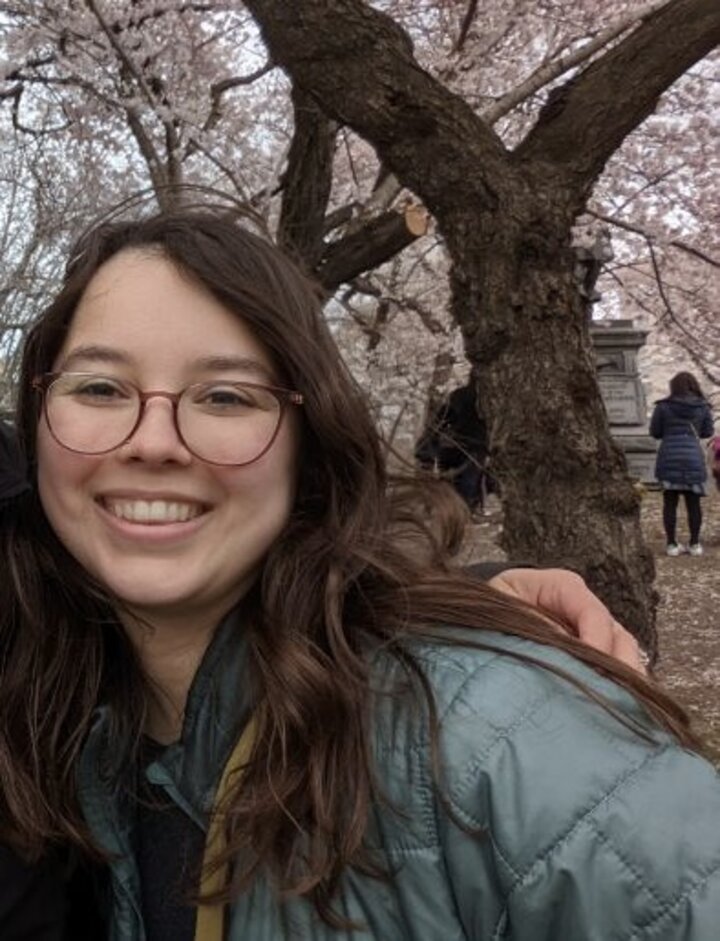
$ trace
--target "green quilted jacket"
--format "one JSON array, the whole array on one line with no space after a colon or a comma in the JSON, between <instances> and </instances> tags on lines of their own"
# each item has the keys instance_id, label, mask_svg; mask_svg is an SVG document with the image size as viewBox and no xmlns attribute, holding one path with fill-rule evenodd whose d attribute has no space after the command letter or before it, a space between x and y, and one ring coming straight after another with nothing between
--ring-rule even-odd
<instances>
[{"instance_id":1,"label":"green quilted jacket","mask_svg":"<svg viewBox=\"0 0 720 941\"><path fill-rule=\"evenodd\" d=\"M650 724L631 696L563 653L518 639L472 633L494 650L412 643L434 690L441 722L442 802L432 784L426 716L400 696L377 698L374 751L380 785L398 813L382 806L373 811L368 839L395 874L387 884L349 871L336 905L338 912L365 926L352 932L329 929L304 902L280 903L262 879L225 911L226 941L462 941L641 941L718 941L720 937L720 779L710 764L681 748ZM206 828L222 770L253 707L243 690L244 641L229 619L218 631L191 690L182 738L146 771L188 815ZM114 856L109 916L112 941L144 941L138 881L132 853L132 815L106 771L108 714L100 708L80 768L81 803L92 833ZM535 657L572 675L646 728L650 740L628 729L566 679L511 658L512 650ZM374 685L387 688L400 678L398 666L385 656L374 662Z\"/></svg>"}]
</instances>

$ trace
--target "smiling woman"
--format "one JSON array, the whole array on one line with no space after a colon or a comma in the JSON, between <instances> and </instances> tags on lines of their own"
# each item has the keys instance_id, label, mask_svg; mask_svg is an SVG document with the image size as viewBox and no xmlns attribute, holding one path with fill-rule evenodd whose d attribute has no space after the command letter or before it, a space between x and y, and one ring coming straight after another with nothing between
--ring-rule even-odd
<instances>
[{"instance_id":1,"label":"smiling woman","mask_svg":"<svg viewBox=\"0 0 720 941\"><path fill-rule=\"evenodd\" d=\"M37 323L26 345L20 394L20 423L36 487L0 529L0 549L7 564L0 590L0 837L29 857L62 843L105 864L98 897L111 941L278 941L284 939L506 938L517 941L620 937L651 929L665 940L710 941L720 906L720 789L679 708L642 674L562 631L546 614L513 598L522 579L507 579L506 595L450 567L449 547L431 535L423 509L433 500L443 521L442 486L388 479L377 430L325 327L313 287L278 251L220 212L188 210L99 226L80 241L58 297ZM553 577L534 572L546 589Z\"/></svg>"},{"instance_id":2,"label":"smiling woman","mask_svg":"<svg viewBox=\"0 0 720 941\"><path fill-rule=\"evenodd\" d=\"M172 261L152 250L127 249L113 256L95 274L81 298L48 377L37 384L45 402L38 434L38 483L41 500L51 526L75 559L127 607L126 628L149 621L156 628L153 643L174 644L187 630L209 639L220 618L240 600L256 577L256 569L287 523L294 497L298 417L284 406L291 393L273 391L278 384L271 357L240 318L234 316L202 284L187 278ZM263 376L270 386L243 384Z\"/></svg>"}]
</instances>

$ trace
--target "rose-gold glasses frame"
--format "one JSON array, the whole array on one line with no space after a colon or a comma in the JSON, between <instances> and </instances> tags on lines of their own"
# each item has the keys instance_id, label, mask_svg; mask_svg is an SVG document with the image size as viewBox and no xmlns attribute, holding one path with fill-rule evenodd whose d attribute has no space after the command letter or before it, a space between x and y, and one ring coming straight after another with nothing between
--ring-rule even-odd
<instances>
[{"instance_id":1,"label":"rose-gold glasses frame","mask_svg":"<svg viewBox=\"0 0 720 941\"><path fill-rule=\"evenodd\" d=\"M281 427L287 404L301 406L304 400L301 393L283 388L257 383L241 381L229 381L227 385L235 385L267 392L275 396L279 406L279 415L276 427L270 440L260 453L248 461L237 463L215 462L199 455L187 442L180 429L178 421L178 404L183 395L193 387L206 385L206 383L193 383L176 393L159 390L144 391L131 382L93 373L74 373L54 372L35 377L32 381L32 388L42 395L42 408L48 428L54 440L69 452L96 456L109 453L121 447L131 439L141 424L145 411L146 403L153 398L165 398L171 403L174 427L179 439L187 450L200 461L217 466L243 467L254 463L270 450L276 439ZM131 430L119 443L101 451L88 451L71 448L58 438L52 426L48 412L48 391L55 381L66 375L72 375L105 378L115 382L119 381L131 388L137 393L139 402L138 416Z\"/></svg>"}]
</instances>

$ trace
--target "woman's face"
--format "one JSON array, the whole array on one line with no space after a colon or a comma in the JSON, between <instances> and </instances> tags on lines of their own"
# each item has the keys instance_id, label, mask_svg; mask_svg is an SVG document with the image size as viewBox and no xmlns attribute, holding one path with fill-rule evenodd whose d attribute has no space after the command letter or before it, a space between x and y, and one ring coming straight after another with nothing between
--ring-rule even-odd
<instances>
[{"instance_id":1,"label":"woman's face","mask_svg":"<svg viewBox=\"0 0 720 941\"><path fill-rule=\"evenodd\" d=\"M141 617L177 615L219 619L243 595L255 577L264 556L285 527L294 499L298 430L293 407L288 408L273 446L255 463L240 467L211 465L192 455L177 435L170 400L149 398L142 421L130 440L112 452L95 456L73 453L54 440L43 417L38 428L38 483L43 507L58 537L83 567ZM141 389L179 392L191 384L208 381L244 381L278 386L278 377L266 350L243 323L200 286L182 276L172 264L159 255L132 250L115 255L95 275L84 294L53 368L55 372L97 373L131 382ZM147 520L149 506L154 520Z\"/></svg>"}]
</instances>

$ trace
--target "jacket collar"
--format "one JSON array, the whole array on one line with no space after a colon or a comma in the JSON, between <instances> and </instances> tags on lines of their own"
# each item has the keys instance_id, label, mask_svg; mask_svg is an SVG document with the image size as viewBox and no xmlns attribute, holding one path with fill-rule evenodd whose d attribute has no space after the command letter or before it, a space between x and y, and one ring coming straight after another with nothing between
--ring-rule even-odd
<instances>
[{"instance_id":1,"label":"jacket collar","mask_svg":"<svg viewBox=\"0 0 720 941\"><path fill-rule=\"evenodd\" d=\"M234 609L220 623L204 655L189 692L181 737L177 742L168 746L146 769L147 780L164 788L169 797L205 830L219 776L251 712L253 700L247 669L247 639L239 609ZM79 764L78 787L83 812L96 838L110 852L123 852L129 821L122 821L122 786L119 775L108 774L104 769L117 764L111 760L117 753L117 743L109 740L111 714L109 706L99 706Z\"/></svg>"}]
</instances>

